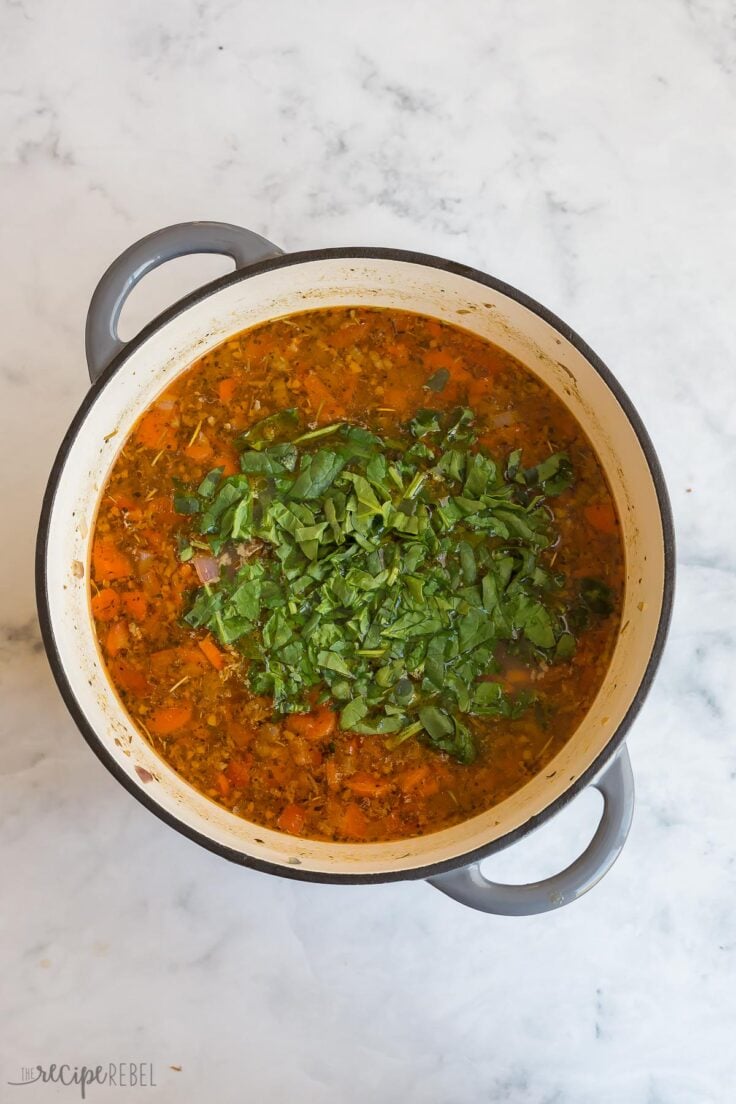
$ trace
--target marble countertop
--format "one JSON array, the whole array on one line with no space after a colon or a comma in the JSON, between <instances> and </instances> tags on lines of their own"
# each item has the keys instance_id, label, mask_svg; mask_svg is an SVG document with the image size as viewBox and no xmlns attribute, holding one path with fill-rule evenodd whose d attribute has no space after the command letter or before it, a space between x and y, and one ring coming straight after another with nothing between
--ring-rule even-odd
<instances>
[{"instance_id":1,"label":"marble countertop","mask_svg":"<svg viewBox=\"0 0 736 1104\"><path fill-rule=\"evenodd\" d=\"M674 3L392 2L160 2L0 0L0 265L0 467L3 472L0 799L0 1099L13 1103L79 1099L78 1088L9 1085L27 1065L153 1062L156 1088L90 1088L88 1100L340 1103L407 1100L421 1104L727 1104L736 1093L736 738L736 533L728 479L736 457L736 376L733 365L736 264L736 33L728 0ZM554 914L515 921L466 911L421 882L352 889L293 883L236 868L180 838L129 797L88 751L59 698L41 648L32 587L33 544L41 494L58 444L86 388L82 329L88 300L101 271L129 242L162 225L196 217L246 224L290 250L340 244L388 245L434 252L487 270L549 305L589 341L623 382L651 431L668 479L678 529L679 585L670 642L654 689L629 738L639 797L625 853L608 877L582 901ZM496 876L519 880L543 876L574 856L599 815L596 797L588 792L541 832L486 864ZM226 269L225 261L197 258L158 271L136 292L127 310L127 334L176 296Z\"/></svg>"}]
</instances>

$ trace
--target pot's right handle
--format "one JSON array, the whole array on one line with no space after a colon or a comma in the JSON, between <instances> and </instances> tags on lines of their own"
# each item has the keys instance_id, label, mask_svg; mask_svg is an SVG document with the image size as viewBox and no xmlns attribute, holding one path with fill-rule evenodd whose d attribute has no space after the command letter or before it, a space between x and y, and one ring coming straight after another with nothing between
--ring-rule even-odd
<instances>
[{"instance_id":1,"label":"pot's right handle","mask_svg":"<svg viewBox=\"0 0 736 1104\"><path fill-rule=\"evenodd\" d=\"M146 274L171 259L192 254L220 254L232 257L238 269L283 253L281 249L255 232L231 224L201 221L176 224L150 234L132 245L113 262L99 281L91 300L87 317L85 334L87 362L91 379L94 383L116 355L126 347L118 335L117 328L122 308L131 291Z\"/></svg>"},{"instance_id":2,"label":"pot's right handle","mask_svg":"<svg viewBox=\"0 0 736 1104\"><path fill-rule=\"evenodd\" d=\"M541 881L518 885L497 883L485 878L477 863L426 879L429 883L460 903L484 912L501 915L532 915L556 909L577 899L589 890L606 874L620 854L626 840L632 820L634 804L634 782L628 751L624 745L613 761L592 785L601 793L604 803L601 819L593 839L578 859L561 872Z\"/></svg>"}]
</instances>

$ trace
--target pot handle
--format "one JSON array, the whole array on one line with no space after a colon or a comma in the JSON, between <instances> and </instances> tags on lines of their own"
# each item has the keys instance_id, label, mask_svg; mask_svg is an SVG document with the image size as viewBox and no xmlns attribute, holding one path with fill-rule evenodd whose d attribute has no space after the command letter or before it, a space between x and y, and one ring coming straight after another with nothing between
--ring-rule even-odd
<instances>
[{"instance_id":1,"label":"pot handle","mask_svg":"<svg viewBox=\"0 0 736 1104\"><path fill-rule=\"evenodd\" d=\"M95 382L117 354L125 348L125 343L118 337L117 327L122 308L131 291L146 274L171 259L199 253L220 254L231 257L239 268L282 254L282 250L255 232L227 223L199 221L176 224L151 233L126 249L109 267L100 280L92 297L87 315L85 337L87 362L91 381Z\"/></svg>"},{"instance_id":2,"label":"pot handle","mask_svg":"<svg viewBox=\"0 0 736 1104\"><path fill-rule=\"evenodd\" d=\"M606 874L620 854L626 840L632 820L634 804L634 782L629 755L625 745L604 772L592 785L603 795L604 807L600 822L591 842L582 854L564 870L544 880L527 884L500 884L485 878L477 862L462 868L428 878L430 884L464 905L491 914L513 916L532 915L556 909L577 899L589 890Z\"/></svg>"}]
</instances>

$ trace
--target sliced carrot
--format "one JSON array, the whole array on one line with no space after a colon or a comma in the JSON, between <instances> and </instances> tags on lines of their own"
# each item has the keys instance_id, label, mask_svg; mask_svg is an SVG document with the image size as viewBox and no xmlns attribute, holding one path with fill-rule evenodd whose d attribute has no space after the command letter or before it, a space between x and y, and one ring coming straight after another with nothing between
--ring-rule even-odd
<instances>
[{"instance_id":1,"label":"sliced carrot","mask_svg":"<svg viewBox=\"0 0 736 1104\"><path fill-rule=\"evenodd\" d=\"M364 771L360 771L345 779L345 786L358 796L372 798L384 796L391 790L392 786L390 781Z\"/></svg>"},{"instance_id":2,"label":"sliced carrot","mask_svg":"<svg viewBox=\"0 0 736 1104\"><path fill-rule=\"evenodd\" d=\"M587 506L584 510L584 515L588 523L594 528L601 532L608 534L615 534L618 529L618 524L616 514L611 504L595 504Z\"/></svg>"},{"instance_id":3,"label":"sliced carrot","mask_svg":"<svg viewBox=\"0 0 736 1104\"><path fill-rule=\"evenodd\" d=\"M235 393L237 385L237 382L234 378L230 377L220 381L218 385L218 395L220 400L223 404L227 404L231 402Z\"/></svg>"},{"instance_id":4,"label":"sliced carrot","mask_svg":"<svg viewBox=\"0 0 736 1104\"><path fill-rule=\"evenodd\" d=\"M306 812L302 807L296 804L288 804L283 809L277 821L278 827L283 831L295 835L299 835L303 828L306 817Z\"/></svg>"},{"instance_id":5,"label":"sliced carrot","mask_svg":"<svg viewBox=\"0 0 736 1104\"><path fill-rule=\"evenodd\" d=\"M129 641L129 637L127 625L124 621L118 621L112 625L106 636L104 645L108 656L113 657L117 655L120 651L128 647Z\"/></svg>"},{"instance_id":6,"label":"sliced carrot","mask_svg":"<svg viewBox=\"0 0 736 1104\"><path fill-rule=\"evenodd\" d=\"M157 735L167 735L184 727L191 719L193 710L191 704L185 703L178 705L160 706L153 710L147 719L146 724L150 731Z\"/></svg>"},{"instance_id":7,"label":"sliced carrot","mask_svg":"<svg viewBox=\"0 0 736 1104\"><path fill-rule=\"evenodd\" d=\"M217 645L211 636L207 636L205 639L198 641L198 645L201 650L212 666L219 671L223 669L227 664L227 658Z\"/></svg>"},{"instance_id":8,"label":"sliced carrot","mask_svg":"<svg viewBox=\"0 0 736 1104\"><path fill-rule=\"evenodd\" d=\"M111 538L99 538L94 542L92 560L95 577L99 581L113 581L125 578L131 575L133 570L132 564L128 556L119 549Z\"/></svg>"},{"instance_id":9,"label":"sliced carrot","mask_svg":"<svg viewBox=\"0 0 736 1104\"><path fill-rule=\"evenodd\" d=\"M145 675L124 658L116 657L109 664L109 669L114 683L120 689L140 695L147 693L150 687Z\"/></svg>"},{"instance_id":10,"label":"sliced carrot","mask_svg":"<svg viewBox=\"0 0 736 1104\"><path fill-rule=\"evenodd\" d=\"M141 621L145 619L148 611L148 600L143 590L130 590L122 593L121 598L126 614L134 620Z\"/></svg>"},{"instance_id":11,"label":"sliced carrot","mask_svg":"<svg viewBox=\"0 0 736 1104\"><path fill-rule=\"evenodd\" d=\"M334 731L337 720L336 714L327 708L323 707L314 712L306 714L293 714L287 719L286 726L289 730L310 740L324 740Z\"/></svg>"},{"instance_id":12,"label":"sliced carrot","mask_svg":"<svg viewBox=\"0 0 736 1104\"><path fill-rule=\"evenodd\" d=\"M120 606L120 601L117 592L111 588L103 588L91 599L91 605L93 616L100 621L113 621L118 614Z\"/></svg>"},{"instance_id":13,"label":"sliced carrot","mask_svg":"<svg viewBox=\"0 0 736 1104\"><path fill-rule=\"evenodd\" d=\"M231 760L226 769L225 773L230 782L237 788L243 788L249 783L251 765L248 760L242 760Z\"/></svg>"},{"instance_id":14,"label":"sliced carrot","mask_svg":"<svg viewBox=\"0 0 736 1104\"><path fill-rule=\"evenodd\" d=\"M176 428L173 423L177 420L176 409L175 405L166 404L154 406L145 414L136 427L134 435L139 442L145 447L157 450L173 447L176 441Z\"/></svg>"},{"instance_id":15,"label":"sliced carrot","mask_svg":"<svg viewBox=\"0 0 736 1104\"><path fill-rule=\"evenodd\" d=\"M339 826L342 834L354 838L364 838L368 832L369 826L369 821L362 809L356 803L351 803L346 806L340 820Z\"/></svg>"}]
</instances>

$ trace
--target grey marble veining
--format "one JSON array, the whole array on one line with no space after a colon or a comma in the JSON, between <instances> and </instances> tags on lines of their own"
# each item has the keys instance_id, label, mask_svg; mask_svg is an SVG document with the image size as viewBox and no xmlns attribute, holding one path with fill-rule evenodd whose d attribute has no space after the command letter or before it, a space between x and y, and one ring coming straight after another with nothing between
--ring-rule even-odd
<instances>
[{"instance_id":1,"label":"grey marble veining","mask_svg":"<svg viewBox=\"0 0 736 1104\"><path fill-rule=\"evenodd\" d=\"M736 531L730 475L735 461L736 24L730 0L671 3L411 2L234 3L0 0L0 470L4 472L0 651L0 849L4 900L0 916L0 1100L75 1099L75 1089L6 1086L25 1064L152 1060L158 1085L143 1098L160 1101L412 1101L427 1104L728 1104L736 1098L736 733ZM571 323L612 367L645 418L667 473L679 533L679 586L670 642L657 684L629 739L639 797L631 838L614 871L588 897L560 913L524 920L494 919L467 912L420 882L356 889L292 884L234 868L170 832L121 790L80 739L52 683L36 628L32 587L33 540L40 498L54 452L86 387L82 323L95 280L118 251L160 224L209 217L248 225L290 250L336 244L377 244L419 249L476 265L531 293ZM574 855L599 814L596 797L585 793L546 830L488 863L497 876L520 880L545 874ZM183 291L223 270L222 261L184 261L151 276L127 308L127 333ZM90 1099L134 1099L136 1090L90 1090Z\"/></svg>"}]
</instances>

